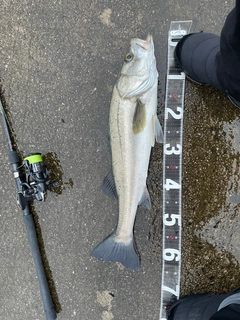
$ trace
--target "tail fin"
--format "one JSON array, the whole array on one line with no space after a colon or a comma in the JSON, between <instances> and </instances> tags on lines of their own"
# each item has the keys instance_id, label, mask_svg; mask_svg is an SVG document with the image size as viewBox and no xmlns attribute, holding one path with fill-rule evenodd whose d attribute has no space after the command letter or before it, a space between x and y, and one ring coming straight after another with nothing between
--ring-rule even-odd
<instances>
[{"instance_id":1,"label":"tail fin","mask_svg":"<svg viewBox=\"0 0 240 320\"><path fill-rule=\"evenodd\" d=\"M140 260L136 250L134 239L128 244L120 243L115 241L115 233L111 235L97 246L92 252L91 255L101 260L108 261L117 261L119 262L127 268L132 269L138 269L140 266Z\"/></svg>"}]
</instances>

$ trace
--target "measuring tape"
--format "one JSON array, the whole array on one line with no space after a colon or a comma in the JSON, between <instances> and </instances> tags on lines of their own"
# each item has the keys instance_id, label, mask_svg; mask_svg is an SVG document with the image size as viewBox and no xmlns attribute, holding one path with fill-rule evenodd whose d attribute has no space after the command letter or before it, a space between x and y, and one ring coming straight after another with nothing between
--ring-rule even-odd
<instances>
[{"instance_id":1,"label":"measuring tape","mask_svg":"<svg viewBox=\"0 0 240 320\"><path fill-rule=\"evenodd\" d=\"M182 141L183 121L184 101L185 79L185 74L176 66L174 58L174 50L178 42L184 35L188 34L191 27L192 21L172 21L170 27L168 38L168 61L166 91L165 113L164 128L163 163L163 238L162 261L162 277L161 292L160 315L160 320L167 320L167 310L170 304L179 298L180 288L181 256L181 232L182 192L181 188L182 182Z\"/></svg>"}]
</instances>

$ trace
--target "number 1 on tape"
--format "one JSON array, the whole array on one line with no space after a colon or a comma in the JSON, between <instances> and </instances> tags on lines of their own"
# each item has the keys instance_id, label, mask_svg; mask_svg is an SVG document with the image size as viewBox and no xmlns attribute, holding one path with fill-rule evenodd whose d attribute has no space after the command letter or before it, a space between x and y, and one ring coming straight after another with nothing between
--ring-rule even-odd
<instances>
[{"instance_id":1,"label":"number 1 on tape","mask_svg":"<svg viewBox=\"0 0 240 320\"><path fill-rule=\"evenodd\" d=\"M160 320L167 320L167 309L170 304L179 298L180 290L181 254L181 231L182 193L181 189L182 181L182 135L184 103L185 75L176 65L174 59L174 50L179 40L185 35L189 33L191 27L192 21L172 21L170 27L168 38L168 65L167 72L166 95L165 108L164 131L163 162L163 238L162 261L162 278L161 289L160 312Z\"/></svg>"}]
</instances>

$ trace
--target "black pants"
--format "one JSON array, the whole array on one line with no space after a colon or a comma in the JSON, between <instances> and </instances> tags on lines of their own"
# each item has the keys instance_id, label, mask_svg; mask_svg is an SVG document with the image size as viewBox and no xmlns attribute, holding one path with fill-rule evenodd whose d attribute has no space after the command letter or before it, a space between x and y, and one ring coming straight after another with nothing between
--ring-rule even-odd
<instances>
[{"instance_id":1,"label":"black pants","mask_svg":"<svg viewBox=\"0 0 240 320\"><path fill-rule=\"evenodd\" d=\"M236 0L235 8L231 11L227 17L221 33L220 42L220 51L217 57L217 65L219 66L217 69L217 75L222 87L226 89L226 91L238 101L240 101L240 1Z\"/></svg>"}]
</instances>

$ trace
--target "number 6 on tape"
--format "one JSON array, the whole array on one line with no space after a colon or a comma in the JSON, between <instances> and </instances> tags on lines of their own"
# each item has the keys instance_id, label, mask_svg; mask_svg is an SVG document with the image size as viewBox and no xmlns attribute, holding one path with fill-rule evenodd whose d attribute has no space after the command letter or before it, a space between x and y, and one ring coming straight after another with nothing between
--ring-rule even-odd
<instances>
[{"instance_id":1,"label":"number 6 on tape","mask_svg":"<svg viewBox=\"0 0 240 320\"><path fill-rule=\"evenodd\" d=\"M170 248L168 248L163 250L163 259L166 261L174 261L172 260L179 261L180 259L180 254L179 250Z\"/></svg>"}]
</instances>

